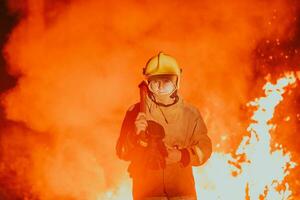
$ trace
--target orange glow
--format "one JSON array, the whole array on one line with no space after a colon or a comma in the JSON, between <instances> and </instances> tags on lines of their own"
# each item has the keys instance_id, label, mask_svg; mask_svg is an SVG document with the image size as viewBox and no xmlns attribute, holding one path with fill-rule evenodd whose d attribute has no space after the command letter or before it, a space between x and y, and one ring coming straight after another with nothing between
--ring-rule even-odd
<instances>
[{"instance_id":1,"label":"orange glow","mask_svg":"<svg viewBox=\"0 0 300 200\"><path fill-rule=\"evenodd\" d=\"M286 199L295 188L286 187L279 192L276 190L290 171L282 169L286 164L294 165L289 153L283 151L284 147L280 146L274 151L270 151L271 144L270 138L276 127L277 121L272 122L273 126L266 122L276 116L273 112L285 91L293 91L290 86L295 86L296 77L300 78L300 71L283 77L275 84L271 84L272 75L264 87L265 96L248 103L257 109L253 114L248 131L250 136L245 136L244 131L249 122L246 111L252 111L252 107L243 108L253 95L259 98L261 90L255 87L265 80L252 69L255 58L251 55L258 44L263 41L267 43L276 37L278 42L294 34L293 22L296 12L286 0L263 1L259 0L249 0L243 1L229 0L216 2L211 0L182 2L177 0L157 1L137 1L65 0L61 1L43 0L8 0L11 12L20 12L22 17L12 32L3 52L8 63L7 70L11 75L18 77L17 85L1 95L1 102L8 122L0 141L3 153L0 168L0 175L13 174L13 179L7 179L8 188L15 194L27 198L47 200L57 199L104 200L131 199L131 181L126 175L127 163L118 159L115 154L115 145L126 110L139 99L138 83L142 80L142 68L148 59L162 50L176 58L183 71L179 93L187 100L198 107L205 119L214 147L214 154L206 165L195 170L199 198L216 199L217 195L222 195L222 199L227 199L229 190L236 190L235 198L239 200L248 196L255 200L265 189L269 191L266 199ZM262 180L260 176L261 160L267 161L265 166L278 165ZM288 120L290 132L298 121ZM220 190L224 184L229 187L227 191ZM262 152L262 157L257 157L257 151ZM270 110L260 113L263 107ZM255 133L259 135L258 141Z\"/></svg>"}]
</instances>

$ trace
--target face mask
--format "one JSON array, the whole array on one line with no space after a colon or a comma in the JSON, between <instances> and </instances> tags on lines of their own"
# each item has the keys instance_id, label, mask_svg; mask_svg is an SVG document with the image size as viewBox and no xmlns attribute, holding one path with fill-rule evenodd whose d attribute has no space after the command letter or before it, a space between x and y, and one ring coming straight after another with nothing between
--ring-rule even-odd
<instances>
[{"instance_id":1,"label":"face mask","mask_svg":"<svg viewBox=\"0 0 300 200\"><path fill-rule=\"evenodd\" d=\"M158 80L160 79L156 80L151 80L148 85L150 91L154 93L156 95L160 96L164 96L172 93L176 88L176 87L172 81L167 79Z\"/></svg>"}]
</instances>

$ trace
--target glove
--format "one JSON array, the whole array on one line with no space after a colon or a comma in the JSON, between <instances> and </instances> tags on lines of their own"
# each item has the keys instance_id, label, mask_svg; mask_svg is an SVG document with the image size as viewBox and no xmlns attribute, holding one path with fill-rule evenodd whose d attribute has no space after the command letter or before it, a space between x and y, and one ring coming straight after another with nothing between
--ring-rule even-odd
<instances>
[{"instance_id":1,"label":"glove","mask_svg":"<svg viewBox=\"0 0 300 200\"><path fill-rule=\"evenodd\" d=\"M167 151L165 144L163 143L163 139L165 135L164 128L158 123L154 121L150 120L146 123L148 123L147 133L148 139L148 144L147 148L146 159L148 159L148 167L151 169L156 169L165 168L166 161L165 160L168 154Z\"/></svg>"},{"instance_id":2,"label":"glove","mask_svg":"<svg viewBox=\"0 0 300 200\"><path fill-rule=\"evenodd\" d=\"M166 158L166 164L171 164L176 163L181 161L182 154L181 151L175 148L167 147L167 151L168 155Z\"/></svg>"},{"instance_id":3,"label":"glove","mask_svg":"<svg viewBox=\"0 0 300 200\"><path fill-rule=\"evenodd\" d=\"M167 146L168 157L167 155L166 159L166 163L168 164L179 163L184 167L190 164L191 158L191 156L188 148L177 149L179 148L177 147L173 147Z\"/></svg>"}]
</instances>

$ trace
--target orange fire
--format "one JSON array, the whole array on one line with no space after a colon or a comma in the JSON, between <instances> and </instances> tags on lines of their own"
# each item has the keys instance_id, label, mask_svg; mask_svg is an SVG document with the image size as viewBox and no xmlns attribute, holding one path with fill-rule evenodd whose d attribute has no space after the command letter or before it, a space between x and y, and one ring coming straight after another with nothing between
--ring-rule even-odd
<instances>
[{"instance_id":1,"label":"orange fire","mask_svg":"<svg viewBox=\"0 0 300 200\"><path fill-rule=\"evenodd\" d=\"M271 134L277 126L269 122L273 117L275 108L283 99L282 95L284 94L289 86L296 86L296 78L295 73L287 73L285 76L277 80L275 84L268 82L264 85L265 96L256 99L248 104L256 109L251 118L253 121L248 128L249 136L244 136L238 148L233 156L229 154L219 153L215 153L207 164L203 169L197 169L194 174L197 179L197 186L199 199L255 199L286 200L293 196L288 184L284 182L284 178L290 173L290 169L294 168L296 163L291 160L291 156L289 152L284 152L282 146L276 143L276 150L271 150Z\"/></svg>"},{"instance_id":2,"label":"orange fire","mask_svg":"<svg viewBox=\"0 0 300 200\"><path fill-rule=\"evenodd\" d=\"M275 145L271 136L276 136L276 126L279 122L273 112L285 91L290 91L296 76L300 77L300 72L284 76L275 84L267 83L264 88L266 95L249 103L246 109L245 104L255 96L261 96L259 89L262 83L264 70L271 72L271 77L277 77L278 71L261 66L253 67L257 60L253 53L259 44L279 43L291 39L295 35L297 10L293 4L286 0L263 1L259 0L249 0L243 1L229 0L216 2L208 0L183 2L178 0L156 1L138 1L64 0L60 1L46 0L7 0L11 12L20 14L19 20L9 36L3 52L7 62L6 71L19 79L15 86L1 94L1 104L4 110L6 120L1 131L0 146L0 181L7 196L13 199L23 198L48 200L57 199L103 200L116 199L131 199L131 183L126 171L128 163L121 161L116 157L114 148L126 110L140 98L137 85L142 79L142 68L147 60L161 50L175 57L183 69L182 83L179 93L188 101L197 106L202 113L208 126L209 134L214 144L214 154L208 163L194 172L197 182L198 199L285 199L295 194L297 183L293 180L285 182L296 162L292 159L300 154L294 151L295 155L283 150L285 146ZM250 136L244 136L244 131L249 122L248 111L254 106L256 110L252 117L253 121L248 129ZM291 131L299 122L291 116L283 121L289 124L286 132ZM274 61L276 55L269 55L267 50L259 53ZM293 114L291 105L287 104L287 113ZM289 137L285 143L296 144ZM283 67L282 71L289 71Z\"/></svg>"}]
</instances>

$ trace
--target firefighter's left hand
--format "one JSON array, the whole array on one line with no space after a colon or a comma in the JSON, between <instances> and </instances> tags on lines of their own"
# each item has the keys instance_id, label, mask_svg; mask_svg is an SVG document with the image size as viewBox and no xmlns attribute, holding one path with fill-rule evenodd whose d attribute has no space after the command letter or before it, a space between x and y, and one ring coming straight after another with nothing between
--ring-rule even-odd
<instances>
[{"instance_id":1,"label":"firefighter's left hand","mask_svg":"<svg viewBox=\"0 0 300 200\"><path fill-rule=\"evenodd\" d=\"M168 156L166 158L166 164L171 164L175 163L180 162L181 158L181 151L177 149L173 148L167 147Z\"/></svg>"}]
</instances>

